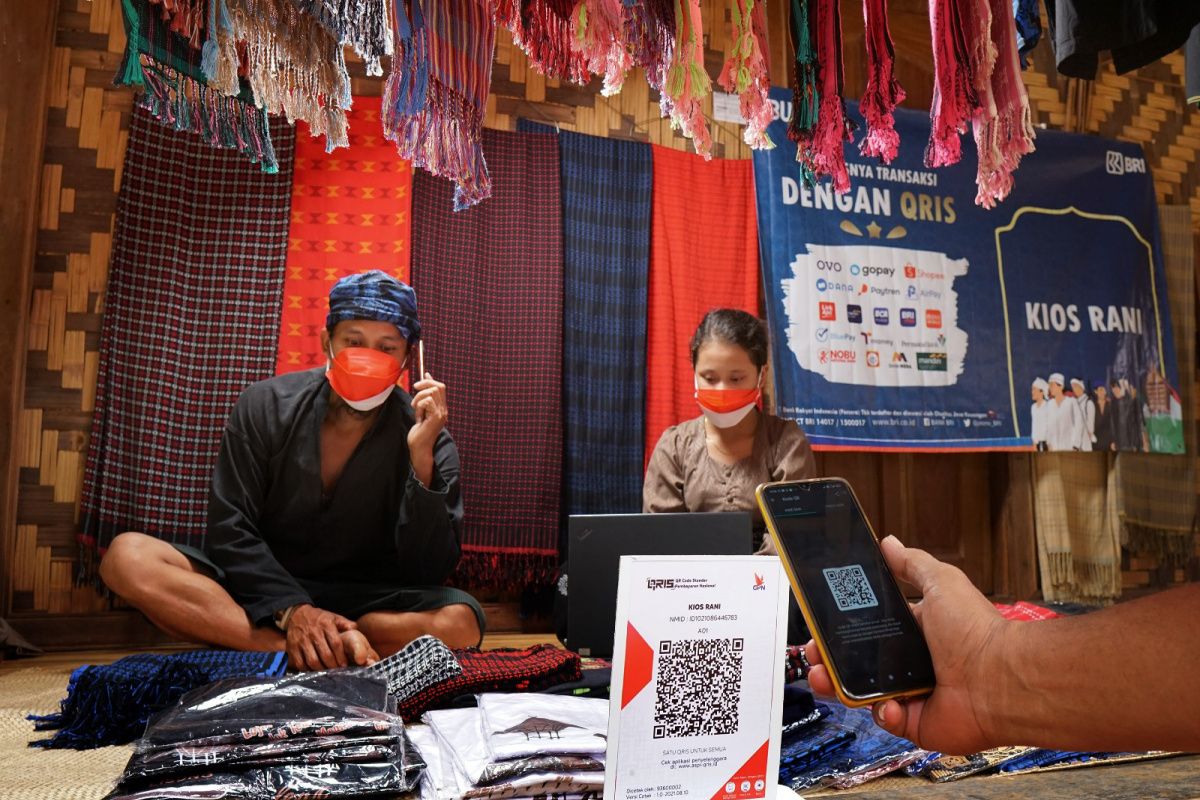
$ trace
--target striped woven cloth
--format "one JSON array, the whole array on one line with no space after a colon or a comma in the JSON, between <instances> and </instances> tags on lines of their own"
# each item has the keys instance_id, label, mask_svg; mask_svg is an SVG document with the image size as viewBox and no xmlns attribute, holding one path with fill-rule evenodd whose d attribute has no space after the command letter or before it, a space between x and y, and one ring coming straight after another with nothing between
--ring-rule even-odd
<instances>
[{"instance_id":1,"label":"striped woven cloth","mask_svg":"<svg viewBox=\"0 0 1200 800\"><path fill-rule=\"evenodd\" d=\"M101 334L96 397L82 495L82 567L93 578L97 556L119 532L136 531L201 548L206 528L210 478L227 414L246 385L273 375L285 267L294 131L281 121L271 123L279 174L265 175L233 151L212 148L195 137L165 128L139 107L133 114L120 194Z\"/></svg>"},{"instance_id":2,"label":"striped woven cloth","mask_svg":"<svg viewBox=\"0 0 1200 800\"><path fill-rule=\"evenodd\" d=\"M653 173L650 145L562 131L559 137L563 207L563 317L564 505L567 514L640 512L645 418L645 348L650 227L650 202ZM554 130L521 120L519 130Z\"/></svg>"},{"instance_id":3,"label":"striped woven cloth","mask_svg":"<svg viewBox=\"0 0 1200 800\"><path fill-rule=\"evenodd\" d=\"M452 185L418 170L413 179L413 237L412 276L422 320L426 370L447 385L449 424L462 460L461 484L464 501L463 554L456 578L481 588L549 583L557 566L562 460L562 241L558 143L554 136L485 130L483 138L496 188L490 201L467 211L452 212Z\"/></svg>"},{"instance_id":4,"label":"striped woven cloth","mask_svg":"<svg viewBox=\"0 0 1200 800\"><path fill-rule=\"evenodd\" d=\"M695 155L653 145L653 185L648 313L645 457L647 461L665 428L700 414L694 398L694 377L688 346L697 326L707 311L725 306L759 314L759 272L757 230L752 168L750 160L705 160Z\"/></svg>"}]
</instances>

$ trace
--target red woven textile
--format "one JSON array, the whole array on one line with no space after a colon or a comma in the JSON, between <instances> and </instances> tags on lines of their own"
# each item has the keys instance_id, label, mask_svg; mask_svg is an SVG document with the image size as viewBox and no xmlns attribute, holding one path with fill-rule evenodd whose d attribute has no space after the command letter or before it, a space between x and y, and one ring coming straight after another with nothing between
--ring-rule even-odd
<instances>
[{"instance_id":1,"label":"red woven textile","mask_svg":"<svg viewBox=\"0 0 1200 800\"><path fill-rule=\"evenodd\" d=\"M286 272L276 370L277 375L322 365L327 357L320 352L319 333L325 324L330 288L341 276L378 268L408 283L411 248L411 168L380 131L380 97L356 97L348 116L350 149L325 153L324 139L310 136L306 122L297 122L296 151Z\"/></svg>"},{"instance_id":2,"label":"red woven textile","mask_svg":"<svg viewBox=\"0 0 1200 800\"><path fill-rule=\"evenodd\" d=\"M759 314L759 274L757 228L751 160L706 160L685 152L653 146L653 184L647 338L646 439L645 458L647 462L665 428L700 414L694 398L694 381L689 350L690 339L705 313L714 308L731 307Z\"/></svg>"},{"instance_id":3,"label":"red woven textile","mask_svg":"<svg viewBox=\"0 0 1200 800\"><path fill-rule=\"evenodd\" d=\"M562 473L562 322L563 266L558 139L553 135L484 130L483 143L493 181L492 198L466 211L452 211L453 184L418 171L414 176L412 273L423 327L426 370L447 385L449 429L459 447L464 504L463 555L455 579L479 588L548 583L556 572Z\"/></svg>"},{"instance_id":4,"label":"red woven textile","mask_svg":"<svg viewBox=\"0 0 1200 800\"><path fill-rule=\"evenodd\" d=\"M1061 615L1054 611L1025 601L1020 601L1010 605L995 603L994 605L1004 618L1011 620L1028 621L1039 621L1057 618Z\"/></svg>"}]
</instances>

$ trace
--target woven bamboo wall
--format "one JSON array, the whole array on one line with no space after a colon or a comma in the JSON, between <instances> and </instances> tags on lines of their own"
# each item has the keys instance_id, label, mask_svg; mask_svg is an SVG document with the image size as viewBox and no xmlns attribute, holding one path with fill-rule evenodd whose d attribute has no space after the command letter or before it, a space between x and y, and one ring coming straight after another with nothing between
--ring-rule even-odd
<instances>
[{"instance_id":1,"label":"woven bamboo wall","mask_svg":"<svg viewBox=\"0 0 1200 800\"><path fill-rule=\"evenodd\" d=\"M98 340L117 194L131 108L131 92L110 85L124 46L118 0L61 0L47 109L20 109L20 114L46 113L47 125L29 327L26 386L17 431L20 471L16 533L7 565L11 590L2 610L5 615L90 614L108 606L92 589L73 585L76 560L74 537L98 362ZM1090 105L1053 72L1045 45L1037 53L1035 70L1025 75L1039 122L1143 143L1153 169L1160 202L1190 204L1200 234L1200 114L1183 110L1183 60L1177 54L1132 76L1117 77L1108 68L1092 87ZM591 134L635 138L679 148L690 146L660 118L656 101L639 75L632 76L619 97L601 98L595 84L584 89L546 79L528 68L523 54L501 33L486 124L511 130L520 116ZM915 107L927 107L929 95L929 34L922 1L893 0L892 25L901 59L900 72ZM848 94L862 83L860 3L845 2ZM709 27L706 63L715 76L725 56L727 24L711 25L727 17L721 0L702 0ZM1136 556L1125 579L1134 586L1183 580ZM715 125L715 155L730 158L749 156L736 127ZM771 12L776 82L783 83L783 4L775 0ZM378 94L381 84L358 73L356 94Z\"/></svg>"}]
</instances>

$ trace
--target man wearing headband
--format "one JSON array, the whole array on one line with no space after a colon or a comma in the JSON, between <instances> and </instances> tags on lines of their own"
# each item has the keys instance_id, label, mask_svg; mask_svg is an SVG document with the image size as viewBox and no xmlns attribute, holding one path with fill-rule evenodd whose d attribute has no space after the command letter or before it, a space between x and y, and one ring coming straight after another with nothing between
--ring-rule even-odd
<instances>
[{"instance_id":1,"label":"man wearing headband","mask_svg":"<svg viewBox=\"0 0 1200 800\"><path fill-rule=\"evenodd\" d=\"M433 634L453 648L478 645L484 628L483 610L470 594L442 585L459 561L462 512L457 449L445 427L447 416L445 386L424 371L411 397L396 385L406 364L416 365L421 332L413 289L381 271L343 277L331 290L326 329L320 334L327 366L275 377L249 386L239 398L226 425L212 480L204 551L131 532L116 536L101 565L101 575L111 590L142 611L161 628L177 638L239 650L286 650L293 669L318 669L366 663L396 651L420 635Z\"/></svg>"}]
</instances>

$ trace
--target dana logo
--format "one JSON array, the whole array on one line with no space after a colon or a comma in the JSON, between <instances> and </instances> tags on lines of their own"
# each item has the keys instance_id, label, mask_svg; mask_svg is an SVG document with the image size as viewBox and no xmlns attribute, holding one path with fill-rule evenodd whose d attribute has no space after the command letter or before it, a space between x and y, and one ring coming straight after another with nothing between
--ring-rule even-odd
<instances>
[{"instance_id":1,"label":"dana logo","mask_svg":"<svg viewBox=\"0 0 1200 800\"><path fill-rule=\"evenodd\" d=\"M853 292L855 288L848 284L835 281L828 281L823 278L819 278L816 283L816 287L818 291L823 293L827 291L836 291Z\"/></svg>"},{"instance_id":2,"label":"dana logo","mask_svg":"<svg viewBox=\"0 0 1200 800\"><path fill-rule=\"evenodd\" d=\"M827 282L823 278L817 280L816 285L818 292L825 292L827 289Z\"/></svg>"},{"instance_id":3,"label":"dana logo","mask_svg":"<svg viewBox=\"0 0 1200 800\"><path fill-rule=\"evenodd\" d=\"M1127 156L1117 151L1109 150L1106 154L1106 171L1113 175L1123 175L1127 173L1146 173L1146 166L1145 159Z\"/></svg>"},{"instance_id":4,"label":"dana logo","mask_svg":"<svg viewBox=\"0 0 1200 800\"><path fill-rule=\"evenodd\" d=\"M866 363L868 367L877 368L880 366L880 354L874 350L868 350L866 353Z\"/></svg>"},{"instance_id":5,"label":"dana logo","mask_svg":"<svg viewBox=\"0 0 1200 800\"><path fill-rule=\"evenodd\" d=\"M917 289L915 285L910 284L907 288L907 299L915 299L917 296Z\"/></svg>"},{"instance_id":6,"label":"dana logo","mask_svg":"<svg viewBox=\"0 0 1200 800\"><path fill-rule=\"evenodd\" d=\"M820 343L824 343L829 340L830 332L829 327L822 327L815 330L815 340Z\"/></svg>"},{"instance_id":7,"label":"dana logo","mask_svg":"<svg viewBox=\"0 0 1200 800\"><path fill-rule=\"evenodd\" d=\"M674 589L674 579L661 579L647 578L647 588L651 590L664 589Z\"/></svg>"},{"instance_id":8,"label":"dana logo","mask_svg":"<svg viewBox=\"0 0 1200 800\"><path fill-rule=\"evenodd\" d=\"M849 322L857 324L862 324L862 308L858 305L850 304L852 305L847 305L847 318Z\"/></svg>"},{"instance_id":9,"label":"dana logo","mask_svg":"<svg viewBox=\"0 0 1200 800\"><path fill-rule=\"evenodd\" d=\"M917 369L923 371L939 371L943 372L947 371L947 359L946 354L941 352L933 353L925 353L919 352L916 354L917 362Z\"/></svg>"},{"instance_id":10,"label":"dana logo","mask_svg":"<svg viewBox=\"0 0 1200 800\"><path fill-rule=\"evenodd\" d=\"M877 307L874 310L874 320L877 325L888 325L890 321L890 316L889 309L885 308Z\"/></svg>"},{"instance_id":11,"label":"dana logo","mask_svg":"<svg viewBox=\"0 0 1200 800\"><path fill-rule=\"evenodd\" d=\"M832 321L836 320L836 305L831 302L819 302L819 318L824 321Z\"/></svg>"},{"instance_id":12,"label":"dana logo","mask_svg":"<svg viewBox=\"0 0 1200 800\"><path fill-rule=\"evenodd\" d=\"M927 328L936 329L940 329L942 326L942 318L941 311L937 309L927 309L925 312L925 324Z\"/></svg>"},{"instance_id":13,"label":"dana logo","mask_svg":"<svg viewBox=\"0 0 1200 800\"><path fill-rule=\"evenodd\" d=\"M916 310L912 308L902 308L900 311L900 325L903 327L915 327L917 323L916 314Z\"/></svg>"},{"instance_id":14,"label":"dana logo","mask_svg":"<svg viewBox=\"0 0 1200 800\"><path fill-rule=\"evenodd\" d=\"M904 269L904 277L907 279L915 279L917 276L917 270L915 266L911 264L906 264L903 269Z\"/></svg>"},{"instance_id":15,"label":"dana logo","mask_svg":"<svg viewBox=\"0 0 1200 800\"><path fill-rule=\"evenodd\" d=\"M765 591L766 589L764 578L757 573L754 573L754 583L752 587L752 591Z\"/></svg>"}]
</instances>

